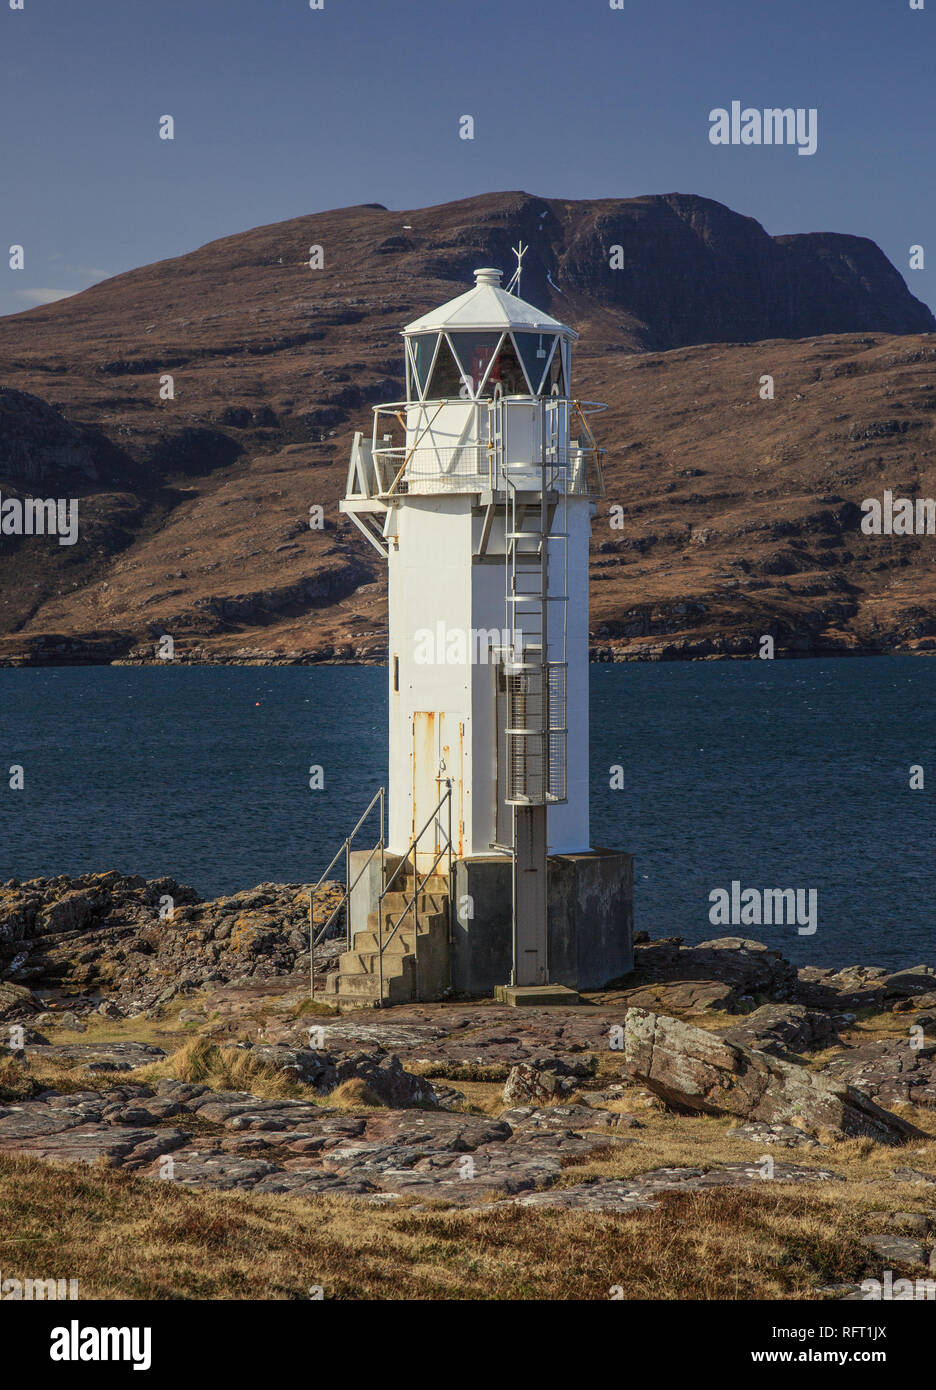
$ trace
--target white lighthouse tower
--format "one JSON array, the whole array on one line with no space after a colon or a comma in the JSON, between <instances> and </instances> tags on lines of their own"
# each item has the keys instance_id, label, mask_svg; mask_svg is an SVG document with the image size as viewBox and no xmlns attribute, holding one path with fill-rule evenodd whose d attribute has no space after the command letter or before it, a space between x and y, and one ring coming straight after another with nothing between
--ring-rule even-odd
<instances>
[{"instance_id":1,"label":"white lighthouse tower","mask_svg":"<svg viewBox=\"0 0 936 1390\"><path fill-rule=\"evenodd\" d=\"M379 918L391 868L395 893L418 898L423 875L449 894L451 987L486 985L485 969L513 987L544 986L569 973L571 923L551 922L549 865L573 865L573 897L593 893L588 786L588 543L595 496L601 491L600 455L586 418L588 409L571 390L573 330L502 287L500 270L480 269L473 288L404 327L407 400L375 408L372 438L355 435L345 498L340 505L387 560L389 595L389 740L388 825L381 872L366 905L372 919L375 891ZM609 964L607 979L630 953L629 857L598 852L604 897L616 872L619 888L612 914L627 943ZM550 932L559 938L563 969L551 961ZM367 969L366 951L356 950L347 965Z\"/></svg>"}]
</instances>

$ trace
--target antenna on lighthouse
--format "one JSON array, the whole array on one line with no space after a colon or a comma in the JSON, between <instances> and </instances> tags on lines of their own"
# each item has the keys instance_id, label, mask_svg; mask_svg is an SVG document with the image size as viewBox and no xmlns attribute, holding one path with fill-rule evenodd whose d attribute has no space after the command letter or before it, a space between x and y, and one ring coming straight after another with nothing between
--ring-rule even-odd
<instances>
[{"instance_id":1,"label":"antenna on lighthouse","mask_svg":"<svg viewBox=\"0 0 936 1390\"><path fill-rule=\"evenodd\" d=\"M517 259L517 267L510 281L506 287L507 293L515 293L519 296L522 268L522 260L524 255L529 248L523 244L522 239L520 239L517 247L510 248Z\"/></svg>"}]
</instances>

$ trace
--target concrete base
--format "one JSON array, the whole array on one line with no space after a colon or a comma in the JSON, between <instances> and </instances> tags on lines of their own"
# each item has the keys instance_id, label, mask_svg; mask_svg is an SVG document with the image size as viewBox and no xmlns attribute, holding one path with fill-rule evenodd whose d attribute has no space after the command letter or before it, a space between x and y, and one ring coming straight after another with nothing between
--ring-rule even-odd
<instances>
[{"instance_id":1,"label":"concrete base","mask_svg":"<svg viewBox=\"0 0 936 1390\"><path fill-rule=\"evenodd\" d=\"M514 1007L567 1007L579 1005L583 1001L578 993L563 986L546 985L542 986L518 986L503 985L495 987L494 996L496 1001Z\"/></svg>"},{"instance_id":2,"label":"concrete base","mask_svg":"<svg viewBox=\"0 0 936 1390\"><path fill-rule=\"evenodd\" d=\"M596 990L633 970L633 860L627 853L597 849L581 853L548 857L547 932L548 970L550 982L575 990ZM493 855L459 860L454 864L455 894L453 913L452 985L457 995L491 995L497 987L509 984L512 960L512 905L510 860L506 855Z\"/></svg>"},{"instance_id":3,"label":"concrete base","mask_svg":"<svg viewBox=\"0 0 936 1390\"><path fill-rule=\"evenodd\" d=\"M585 852L549 856L547 879L547 950L549 982L572 991L598 989L633 970L633 860L627 853L597 849ZM448 966L453 991L458 995L490 997L498 987L509 985L512 961L512 912L511 867L509 855L493 854L455 861L451 951ZM351 896L351 938L368 929L367 914L376 910L380 879L379 856L374 857ZM364 866L367 854L354 852L351 857L352 880ZM385 853L385 872L390 875L400 862L399 854Z\"/></svg>"}]
</instances>

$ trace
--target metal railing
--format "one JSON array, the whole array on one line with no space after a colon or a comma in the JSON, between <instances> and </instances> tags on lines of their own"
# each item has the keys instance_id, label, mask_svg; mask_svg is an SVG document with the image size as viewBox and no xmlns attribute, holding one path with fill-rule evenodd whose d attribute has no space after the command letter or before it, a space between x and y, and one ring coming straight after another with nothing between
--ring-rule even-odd
<instances>
[{"instance_id":1,"label":"metal railing","mask_svg":"<svg viewBox=\"0 0 936 1390\"><path fill-rule=\"evenodd\" d=\"M504 470L522 462L512 460L493 427L492 413L516 399L521 404L539 403L546 409L574 412L584 431L585 440L551 449L549 463L562 470L562 488L570 495L605 496L601 459L605 451L598 446L586 416L605 409L604 404L557 397L523 397L473 402L475 423L471 431L475 440L437 447L424 441L432 438L432 429L444 406L467 404L460 397L429 402L399 402L375 406L371 453L379 497L386 498L407 493L411 488L422 493L505 488ZM418 406L425 414L411 444L394 444L390 434L380 434L385 422L406 430L406 411ZM539 467L539 460L523 460L530 469Z\"/></svg>"},{"instance_id":2,"label":"metal railing","mask_svg":"<svg viewBox=\"0 0 936 1390\"><path fill-rule=\"evenodd\" d=\"M314 956L315 947L324 939L330 926L341 909L345 908L346 949L351 950L350 896L352 892L368 869L376 854L380 854L380 882L383 886L385 869L385 808L386 788L381 786L375 794L353 829L344 841L317 882L310 890L309 898L310 944L310 997L314 998L315 971ZM341 898L331 911L317 933L315 919L315 894L322 885L342 854L345 858L345 889ZM352 842L377 803L379 803L379 838L352 883L350 862Z\"/></svg>"},{"instance_id":3,"label":"metal railing","mask_svg":"<svg viewBox=\"0 0 936 1390\"><path fill-rule=\"evenodd\" d=\"M384 1003L384 985L383 962L384 953L412 908L413 913L415 996L419 1000L418 924L419 916L419 898L426 884L431 878L442 859L447 856L449 932L451 938L451 914L453 890L452 877L453 848L452 841L452 783L450 778L446 782L446 790L420 831L414 837L393 873L379 895L377 910L378 924L378 1006L382 1008ZM407 866L412 853L413 893L395 922L386 940L383 939L384 901L397 877ZM417 865L417 853L419 842L428 829L435 823L443 806L447 806L447 825L444 833L445 842L437 851L430 869L420 878ZM406 873L402 879L405 886Z\"/></svg>"},{"instance_id":4,"label":"metal railing","mask_svg":"<svg viewBox=\"0 0 936 1390\"><path fill-rule=\"evenodd\" d=\"M580 419L588 439L592 455L594 471L594 476L586 481L586 489L592 494L603 498L606 494L601 458L605 451L598 446L591 428L587 419L587 414L603 410L608 408L603 404L573 400L572 403Z\"/></svg>"}]
</instances>

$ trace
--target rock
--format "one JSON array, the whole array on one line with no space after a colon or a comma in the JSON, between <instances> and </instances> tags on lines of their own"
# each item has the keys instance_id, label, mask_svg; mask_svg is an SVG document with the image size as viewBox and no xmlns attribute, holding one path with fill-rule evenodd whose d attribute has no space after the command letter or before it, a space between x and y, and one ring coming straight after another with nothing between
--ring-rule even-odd
<instances>
[{"instance_id":1,"label":"rock","mask_svg":"<svg viewBox=\"0 0 936 1390\"><path fill-rule=\"evenodd\" d=\"M803 967L798 970L795 997L797 1001L809 1007L839 1012L857 1009L881 1009L885 1002L887 972L877 967L850 966L838 971L817 967Z\"/></svg>"},{"instance_id":2,"label":"rock","mask_svg":"<svg viewBox=\"0 0 936 1390\"><path fill-rule=\"evenodd\" d=\"M920 1242L910 1237L895 1235L878 1235L862 1238L862 1244L886 1261L915 1264L923 1264L926 1259L924 1248Z\"/></svg>"},{"instance_id":3,"label":"rock","mask_svg":"<svg viewBox=\"0 0 936 1390\"><path fill-rule=\"evenodd\" d=\"M531 1102L541 1104L569 1095L577 1087L574 1075L560 1059L544 1059L534 1064L522 1062L510 1069L503 1091L503 1101L510 1106L525 1105Z\"/></svg>"},{"instance_id":4,"label":"rock","mask_svg":"<svg viewBox=\"0 0 936 1390\"><path fill-rule=\"evenodd\" d=\"M233 1155L208 1153L189 1148L181 1148L172 1154L171 1180L185 1187L209 1188L217 1190L252 1189L265 1179L277 1173L277 1165L261 1159L240 1157Z\"/></svg>"},{"instance_id":5,"label":"rock","mask_svg":"<svg viewBox=\"0 0 936 1390\"><path fill-rule=\"evenodd\" d=\"M34 880L0 886L0 970L16 968L17 979L32 987L104 997L127 1014L151 1011L213 983L268 979L295 972L303 960L308 965L308 887L296 884L267 884L204 904L193 890L169 878L147 879L111 873ZM316 908L323 915L340 901L339 885L327 882L317 891ZM4 1017L2 989L0 985L0 1017Z\"/></svg>"},{"instance_id":6,"label":"rock","mask_svg":"<svg viewBox=\"0 0 936 1390\"><path fill-rule=\"evenodd\" d=\"M917 1236L924 1237L929 1233L932 1224L931 1220L925 1213L909 1212L895 1212L890 1215L889 1222L898 1227L906 1233Z\"/></svg>"},{"instance_id":7,"label":"rock","mask_svg":"<svg viewBox=\"0 0 936 1390\"><path fill-rule=\"evenodd\" d=\"M102 1018L113 1020L121 1019L124 1015L122 1010L112 1001L107 1001L101 1002L96 1011Z\"/></svg>"},{"instance_id":8,"label":"rock","mask_svg":"<svg viewBox=\"0 0 936 1390\"><path fill-rule=\"evenodd\" d=\"M633 1117L597 1110L582 1104L571 1105L519 1106L503 1111L498 1119L509 1125L514 1135L548 1132L582 1133L591 1130L613 1128L638 1128L642 1127Z\"/></svg>"},{"instance_id":9,"label":"rock","mask_svg":"<svg viewBox=\"0 0 936 1390\"><path fill-rule=\"evenodd\" d=\"M414 1146L425 1152L431 1149L447 1152L469 1152L491 1143L501 1143L511 1138L514 1128L505 1116L493 1118L483 1116L455 1115L431 1111L410 1111L400 1113L373 1113L360 1122L362 1132L366 1127L367 1139L385 1144Z\"/></svg>"},{"instance_id":10,"label":"rock","mask_svg":"<svg viewBox=\"0 0 936 1390\"><path fill-rule=\"evenodd\" d=\"M79 1016L72 1010L66 1010L56 1016L56 1021L59 1026L69 1031L81 1032L86 1031L87 1026Z\"/></svg>"},{"instance_id":11,"label":"rock","mask_svg":"<svg viewBox=\"0 0 936 1390\"><path fill-rule=\"evenodd\" d=\"M41 1004L30 989L7 980L0 982L0 1021L12 1020L41 1012Z\"/></svg>"},{"instance_id":12,"label":"rock","mask_svg":"<svg viewBox=\"0 0 936 1390\"><path fill-rule=\"evenodd\" d=\"M109 1043L69 1044L41 1044L30 1047L29 1057L51 1063L82 1063L86 1070L97 1072L119 1072L128 1071L160 1061L166 1056L164 1051L152 1045L129 1041L120 1041Z\"/></svg>"},{"instance_id":13,"label":"rock","mask_svg":"<svg viewBox=\"0 0 936 1390\"><path fill-rule=\"evenodd\" d=\"M718 938L687 948L678 937L655 941L635 949L635 973L627 979L624 994L631 1006L660 1010L666 1008L687 1012L717 1009L733 1013L742 1011L754 996L763 996L776 1001L793 999L797 983L796 970L779 953L754 940L737 937Z\"/></svg>"},{"instance_id":14,"label":"rock","mask_svg":"<svg viewBox=\"0 0 936 1390\"><path fill-rule=\"evenodd\" d=\"M337 1083L337 1072L334 1058L328 1053L306 1048L293 1048L280 1044L255 1044L250 1051L252 1056L266 1062L302 1084L310 1085L322 1090L331 1090Z\"/></svg>"},{"instance_id":15,"label":"rock","mask_svg":"<svg viewBox=\"0 0 936 1390\"><path fill-rule=\"evenodd\" d=\"M432 1086L439 1108L445 1110L460 1110L466 1101L466 1094L458 1089L443 1084L436 1080L432 1080Z\"/></svg>"},{"instance_id":16,"label":"rock","mask_svg":"<svg viewBox=\"0 0 936 1390\"><path fill-rule=\"evenodd\" d=\"M921 1010L930 1011L936 1009L936 991L931 991L926 993L903 996L894 1001L891 1005L891 1011L895 1013L915 1013L919 1014ZM914 1022L922 1024L932 1024L936 1019L936 1015L926 1011L925 1017L915 1018Z\"/></svg>"},{"instance_id":17,"label":"rock","mask_svg":"<svg viewBox=\"0 0 936 1390\"><path fill-rule=\"evenodd\" d=\"M827 1012L811 1009L795 1004L768 1004L755 1010L722 1034L727 1041L782 1057L823 1049L839 1043L833 1019Z\"/></svg>"},{"instance_id":18,"label":"rock","mask_svg":"<svg viewBox=\"0 0 936 1390\"><path fill-rule=\"evenodd\" d=\"M907 1001L911 1003L918 1002L924 1007L923 1001L931 996L936 998L936 970L926 965L919 965L888 975L884 981L885 999Z\"/></svg>"},{"instance_id":19,"label":"rock","mask_svg":"<svg viewBox=\"0 0 936 1390\"><path fill-rule=\"evenodd\" d=\"M891 1171L891 1178L897 1181L916 1183L931 1186L936 1186L936 1174L930 1174L908 1167L900 1167Z\"/></svg>"},{"instance_id":20,"label":"rock","mask_svg":"<svg viewBox=\"0 0 936 1390\"><path fill-rule=\"evenodd\" d=\"M707 1170L699 1168L663 1168L626 1180L603 1180L530 1194L516 1199L516 1205L550 1208L625 1212L656 1207L659 1194L669 1191L695 1191L723 1187L758 1187L766 1182L801 1183L844 1181L841 1176L828 1170L807 1168L792 1164L774 1163L772 1178L766 1179L763 1165L719 1164Z\"/></svg>"},{"instance_id":21,"label":"rock","mask_svg":"<svg viewBox=\"0 0 936 1390\"><path fill-rule=\"evenodd\" d=\"M811 1073L801 1066L732 1044L717 1036L674 1019L633 1008L628 1011L625 1026L625 1065L635 1078L675 1108L701 1113L734 1115L747 1120L794 1124L808 1131L823 1131L851 1136L867 1136L884 1143L898 1143L908 1137L920 1137L921 1131L878 1106L858 1090Z\"/></svg>"},{"instance_id":22,"label":"rock","mask_svg":"<svg viewBox=\"0 0 936 1390\"><path fill-rule=\"evenodd\" d=\"M392 1108L404 1108L412 1106L437 1106L438 1102L430 1082L404 1070L398 1057L377 1052L358 1052L341 1059L334 1067L335 1086L353 1078L362 1081L373 1096L382 1104Z\"/></svg>"},{"instance_id":23,"label":"rock","mask_svg":"<svg viewBox=\"0 0 936 1390\"><path fill-rule=\"evenodd\" d=\"M36 1045L49 1045L49 1039L44 1035L36 1030L25 1025L11 1025L10 1028L18 1028L22 1030L22 1041L24 1046L30 1047ZM11 1032L11 1040L13 1035Z\"/></svg>"},{"instance_id":24,"label":"rock","mask_svg":"<svg viewBox=\"0 0 936 1390\"><path fill-rule=\"evenodd\" d=\"M184 1103L210 1094L209 1088L198 1084L184 1082L171 1078L160 1078L155 1085L156 1095L170 1097L180 1102Z\"/></svg>"},{"instance_id":25,"label":"rock","mask_svg":"<svg viewBox=\"0 0 936 1390\"><path fill-rule=\"evenodd\" d=\"M93 890L89 891L81 889L64 893L39 912L36 921L36 934L68 932L79 930L86 926L106 904L106 897L101 893Z\"/></svg>"},{"instance_id":26,"label":"rock","mask_svg":"<svg viewBox=\"0 0 936 1390\"><path fill-rule=\"evenodd\" d=\"M727 1129L727 1137L742 1139L759 1146L777 1145L788 1148L808 1147L813 1148L819 1147L817 1141L797 1127L782 1123L769 1124L753 1122Z\"/></svg>"},{"instance_id":27,"label":"rock","mask_svg":"<svg viewBox=\"0 0 936 1390\"><path fill-rule=\"evenodd\" d=\"M936 1107L936 1041L914 1047L909 1036L905 1038L880 1039L851 1048L825 1065L821 1074L857 1087L882 1105L912 1104L924 1107Z\"/></svg>"}]
</instances>

